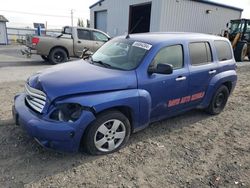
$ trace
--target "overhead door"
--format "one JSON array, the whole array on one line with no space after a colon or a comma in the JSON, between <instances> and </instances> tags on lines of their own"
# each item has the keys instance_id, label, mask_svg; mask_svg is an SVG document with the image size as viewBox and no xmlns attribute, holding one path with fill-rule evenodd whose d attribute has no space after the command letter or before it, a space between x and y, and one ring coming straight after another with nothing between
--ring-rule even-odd
<instances>
[{"instance_id":1,"label":"overhead door","mask_svg":"<svg viewBox=\"0 0 250 188\"><path fill-rule=\"evenodd\" d=\"M6 31L5 24L4 23L0 23L0 44L7 44L7 40Z\"/></svg>"},{"instance_id":2,"label":"overhead door","mask_svg":"<svg viewBox=\"0 0 250 188\"><path fill-rule=\"evenodd\" d=\"M105 11L99 11L95 12L95 29L98 29L102 31L107 32L107 10L103 10Z\"/></svg>"}]
</instances>

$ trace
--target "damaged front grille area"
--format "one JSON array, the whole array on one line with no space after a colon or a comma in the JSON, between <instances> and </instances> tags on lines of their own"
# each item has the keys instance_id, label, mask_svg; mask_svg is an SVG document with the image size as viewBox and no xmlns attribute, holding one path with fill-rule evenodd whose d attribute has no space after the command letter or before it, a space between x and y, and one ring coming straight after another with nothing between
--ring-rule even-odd
<instances>
[{"instance_id":1,"label":"damaged front grille area","mask_svg":"<svg viewBox=\"0 0 250 188\"><path fill-rule=\"evenodd\" d=\"M42 113L43 110L46 103L46 95L45 93L41 91L31 87L27 84L25 86L25 90L26 94L27 94L25 99L29 107L33 110L37 112Z\"/></svg>"}]
</instances>

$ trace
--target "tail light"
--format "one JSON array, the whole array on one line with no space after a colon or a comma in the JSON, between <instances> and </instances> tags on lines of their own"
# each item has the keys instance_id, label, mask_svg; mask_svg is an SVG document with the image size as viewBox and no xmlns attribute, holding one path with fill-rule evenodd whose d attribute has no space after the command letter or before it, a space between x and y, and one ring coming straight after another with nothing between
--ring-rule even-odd
<instances>
[{"instance_id":1,"label":"tail light","mask_svg":"<svg viewBox=\"0 0 250 188\"><path fill-rule=\"evenodd\" d=\"M35 37L33 37L32 40L32 45L37 45L39 42L39 38Z\"/></svg>"}]
</instances>

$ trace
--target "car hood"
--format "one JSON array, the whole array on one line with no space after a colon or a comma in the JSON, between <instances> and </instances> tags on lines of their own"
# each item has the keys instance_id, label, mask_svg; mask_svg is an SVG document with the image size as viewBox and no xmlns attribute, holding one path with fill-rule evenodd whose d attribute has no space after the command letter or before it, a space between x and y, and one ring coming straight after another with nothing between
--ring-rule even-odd
<instances>
[{"instance_id":1,"label":"car hood","mask_svg":"<svg viewBox=\"0 0 250 188\"><path fill-rule=\"evenodd\" d=\"M59 97L75 94L97 92L113 91L115 90L132 89L137 88L137 82L136 75L135 71L125 71L110 69L103 67L91 64L83 60L77 60L79 61L70 62L63 64L57 65L51 68L45 70L34 75L29 78L28 83L31 87L41 90L46 93L47 96L51 101Z\"/></svg>"}]
</instances>

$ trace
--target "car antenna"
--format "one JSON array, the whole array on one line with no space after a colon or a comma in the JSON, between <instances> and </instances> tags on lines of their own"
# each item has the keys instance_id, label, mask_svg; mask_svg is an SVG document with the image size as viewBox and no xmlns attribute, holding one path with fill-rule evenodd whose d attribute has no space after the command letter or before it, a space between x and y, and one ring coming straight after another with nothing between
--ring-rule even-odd
<instances>
[{"instance_id":1,"label":"car antenna","mask_svg":"<svg viewBox=\"0 0 250 188\"><path fill-rule=\"evenodd\" d=\"M132 29L128 31L128 33L126 37L126 39L129 39L130 38L130 34L134 31L141 22L142 21L144 17L143 16L141 17L140 18Z\"/></svg>"}]
</instances>

